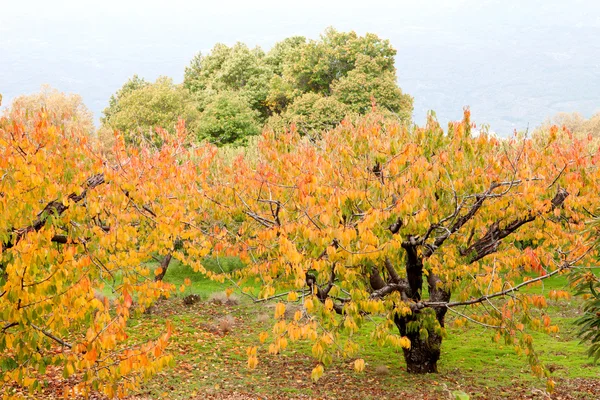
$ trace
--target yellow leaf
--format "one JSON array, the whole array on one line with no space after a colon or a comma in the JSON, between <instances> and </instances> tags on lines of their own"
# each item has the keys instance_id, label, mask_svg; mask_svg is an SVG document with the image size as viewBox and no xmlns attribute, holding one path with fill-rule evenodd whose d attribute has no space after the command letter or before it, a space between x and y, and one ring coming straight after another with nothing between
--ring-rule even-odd
<instances>
[{"instance_id":1,"label":"yellow leaf","mask_svg":"<svg viewBox=\"0 0 600 400\"><path fill-rule=\"evenodd\" d=\"M297 310L294 315L294 319L295 321L299 321L302 317L302 312L301 310Z\"/></svg>"},{"instance_id":2,"label":"yellow leaf","mask_svg":"<svg viewBox=\"0 0 600 400\"><path fill-rule=\"evenodd\" d=\"M314 368L311 373L311 379L315 382L317 382L323 374L324 370L323 366L320 364Z\"/></svg>"},{"instance_id":3,"label":"yellow leaf","mask_svg":"<svg viewBox=\"0 0 600 400\"><path fill-rule=\"evenodd\" d=\"M259 339L261 343L264 343L268 337L268 333L266 332L261 332L259 336Z\"/></svg>"},{"instance_id":4,"label":"yellow leaf","mask_svg":"<svg viewBox=\"0 0 600 400\"><path fill-rule=\"evenodd\" d=\"M325 308L329 311L331 311L333 308L333 300L332 302L331 298L327 298L325 302Z\"/></svg>"},{"instance_id":5,"label":"yellow leaf","mask_svg":"<svg viewBox=\"0 0 600 400\"><path fill-rule=\"evenodd\" d=\"M298 296L296 292L294 291L290 291L292 292L289 292L287 297L288 301L292 302L297 300L298 298Z\"/></svg>"},{"instance_id":6,"label":"yellow leaf","mask_svg":"<svg viewBox=\"0 0 600 400\"><path fill-rule=\"evenodd\" d=\"M364 359L356 359L354 363L354 369L356 372L360 372L364 371L365 367L365 363Z\"/></svg>"},{"instance_id":7,"label":"yellow leaf","mask_svg":"<svg viewBox=\"0 0 600 400\"><path fill-rule=\"evenodd\" d=\"M249 369L255 369L258 364L258 360L256 356L252 356L248 358L247 364Z\"/></svg>"},{"instance_id":8,"label":"yellow leaf","mask_svg":"<svg viewBox=\"0 0 600 400\"><path fill-rule=\"evenodd\" d=\"M410 339L409 339L405 336L400 339L400 345L404 348L408 349L411 347L411 343Z\"/></svg>"},{"instance_id":9,"label":"yellow leaf","mask_svg":"<svg viewBox=\"0 0 600 400\"><path fill-rule=\"evenodd\" d=\"M285 304L281 303L278 303L275 308L275 318L277 319L285 315Z\"/></svg>"},{"instance_id":10,"label":"yellow leaf","mask_svg":"<svg viewBox=\"0 0 600 400\"><path fill-rule=\"evenodd\" d=\"M308 298L307 298L304 303L304 306L308 312L311 312L313 310L314 306L312 299Z\"/></svg>"}]
</instances>

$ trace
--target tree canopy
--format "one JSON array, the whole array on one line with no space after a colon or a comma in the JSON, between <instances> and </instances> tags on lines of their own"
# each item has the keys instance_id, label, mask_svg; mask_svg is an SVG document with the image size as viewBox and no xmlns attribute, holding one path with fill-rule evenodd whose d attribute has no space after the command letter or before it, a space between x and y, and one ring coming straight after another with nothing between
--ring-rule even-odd
<instances>
[{"instance_id":1,"label":"tree canopy","mask_svg":"<svg viewBox=\"0 0 600 400\"><path fill-rule=\"evenodd\" d=\"M348 114L363 115L371 110L374 103L382 110L389 110L390 114L403 121L410 121L413 107L411 97L403 93L398 86L394 58L396 52L387 40L383 40L372 34L358 36L355 32L343 33L330 28L317 40L308 40L303 37L291 37L275 44L269 52L265 53L260 48L250 49L243 43L237 43L231 47L219 43L206 55L198 54L186 69L184 84L196 98L201 111L212 97L223 91L237 92L257 114L259 123L267 122L270 126L279 128L293 122L299 125L299 131L305 133L329 127L338 123ZM325 118L324 109L335 111Z\"/></svg>"},{"instance_id":2,"label":"tree canopy","mask_svg":"<svg viewBox=\"0 0 600 400\"><path fill-rule=\"evenodd\" d=\"M5 117L0 120L0 166L2 170L0 234L0 349L3 355L1 380L35 390L48 369L62 371L66 395L99 390L110 396L123 395L172 361L165 352L170 327L158 336L128 340L128 319L161 296L168 296L175 288L161 279L172 257L217 280L229 279L249 294L276 301L274 328L261 333L247 353L249 367L299 341L309 342L318 364L311 375L316 381L336 356L353 357L356 371L364 369L360 344L402 349L409 373L437 372L448 311L458 316L456 324L481 324L496 332L494 340L502 340L527 357L536 375L546 374L534 346L531 331L557 332L544 310L548 300L569 297L565 291L534 293L519 290L588 263L597 255L586 233L586 219L597 212L598 153L588 138L576 138L566 128L546 137L499 139L486 134L472 135L468 109L462 122L452 123L445 132L432 117L424 127L410 127L373 112L354 122L346 120L330 131L309 139L293 129L285 133L263 132L254 152L227 158L212 145L190 146L184 120L179 121L174 132L156 131L163 144L159 149L145 142L131 146L118 134L112 150L116 161L101 158L82 132L67 133L43 112L25 115L31 124ZM207 273L200 261L208 255L237 257L246 265L239 273ZM377 325L366 341L358 339L364 319L372 317ZM98 299L97 291L110 291L115 303ZM283 317L289 303L297 306L292 321ZM160 267L152 271L150 260L161 259Z\"/></svg>"},{"instance_id":3,"label":"tree canopy","mask_svg":"<svg viewBox=\"0 0 600 400\"><path fill-rule=\"evenodd\" d=\"M371 34L360 36L353 32L344 33L329 27L319 40L309 40L300 36L287 38L277 43L267 53L258 47L252 49L240 42L230 46L219 43L206 54L197 54L186 68L183 85L176 85L168 78L162 77L152 84L134 74L110 99L108 107L103 111L101 136L104 141L111 142L109 132L115 129L123 132L128 141L137 143L145 139L157 139L153 130L159 126L172 132L178 118L183 118L189 131L199 140L207 140L218 145L246 143L248 136L256 135L265 124L272 129L283 131L294 125L301 134L316 135L339 124L344 118L365 115L375 106L389 117L408 122L412 119L413 99L398 87L394 59L396 52L388 41Z\"/></svg>"},{"instance_id":4,"label":"tree canopy","mask_svg":"<svg viewBox=\"0 0 600 400\"><path fill-rule=\"evenodd\" d=\"M34 114L39 112L43 109L51 123L57 125L62 125L66 132L81 131L87 134L92 134L94 131L94 126L92 114L83 102L83 99L78 94L66 94L48 85L42 85L40 92L28 95L17 96L13 101L10 108L5 111L5 114L10 116L11 120L17 120L23 123L31 125L34 119L29 118L29 114Z\"/></svg>"},{"instance_id":5,"label":"tree canopy","mask_svg":"<svg viewBox=\"0 0 600 400\"><path fill-rule=\"evenodd\" d=\"M198 178L214 153L213 148L195 150L193 161L189 155L185 163L179 156L187 151L184 145L187 134L182 121L178 126L176 136L160 129L158 133L165 144L159 152L150 147L127 147L122 137L118 137L111 152L119 162L113 163L102 158L86 133L79 130L67 132L63 125L56 125L46 111L25 113L16 109L13 113L26 119L0 118L0 169L2 173L0 195L0 288L0 369L3 384L14 383L31 390L41 389L44 373L57 372L65 379L72 376L71 383L64 385L65 397L74 397L97 389L110 397L121 396L140 382L168 365L173 358L164 352L170 333L168 325L157 337L140 337L133 341L128 339L127 324L131 315L141 312L155 300L172 292L173 286L156 279L147 262L160 254L182 259L187 255L175 252L174 242L185 239L192 248L188 253L196 259L209 253L203 232L188 227L201 223L188 212L185 219L181 218L182 210L197 210L195 188L183 189L189 184L202 184ZM112 301L97 293L103 292L111 294Z\"/></svg>"},{"instance_id":6,"label":"tree canopy","mask_svg":"<svg viewBox=\"0 0 600 400\"><path fill-rule=\"evenodd\" d=\"M547 119L536 131L547 134L553 126L563 127L563 126L577 136L584 136L591 135L596 138L600 138L600 112L596 113L587 119L579 113L575 112L571 113L561 112Z\"/></svg>"},{"instance_id":7,"label":"tree canopy","mask_svg":"<svg viewBox=\"0 0 600 400\"><path fill-rule=\"evenodd\" d=\"M199 139L206 139L211 142L219 145L228 144L244 144L248 137L256 135L260 132L261 128L258 122L258 112L252 109L247 102L246 98L237 92L231 91L225 91L219 93L210 99L206 106L205 106L198 124L197 133Z\"/></svg>"},{"instance_id":8,"label":"tree canopy","mask_svg":"<svg viewBox=\"0 0 600 400\"><path fill-rule=\"evenodd\" d=\"M170 77L160 77L152 84L134 75L110 100L109 105L103 112L104 116L102 120L104 128L120 130L130 142L138 143L143 140L157 141L156 128L162 128L173 133L179 119L185 120L190 129L194 130L200 115L188 92L180 85L175 85Z\"/></svg>"},{"instance_id":9,"label":"tree canopy","mask_svg":"<svg viewBox=\"0 0 600 400\"><path fill-rule=\"evenodd\" d=\"M486 134L472 135L468 109L462 122L451 124L445 133L433 118L422 128L409 129L373 114L353 125L348 121L314 141L303 140L295 131L280 137L266 133L259 145L260 152L256 160L238 160L227 173L220 169L221 176L232 175L216 188L220 195L218 219L226 226L231 247L219 245L223 255L252 254L248 276L259 276L263 285L260 297L268 298L289 289L287 300L302 307L292 322L282 318L285 300L278 305L270 353L284 351L290 341L307 340L313 344L313 354L321 363L312 373L316 380L336 354L360 357L361 324L371 315L383 317L369 340L373 345L402 348L409 373L436 372L445 330L445 315L449 312L459 315L457 324L481 324L496 331L496 338L514 346L516 351L527 356L535 374L543 376L545 371L532 343L531 329L551 333L557 329L544 312L548 300L569 297L567 292L553 291L542 295L519 292L520 288L568 271L571 267L588 262L595 251L585 235L586 210L597 210L593 193L598 178L597 153L590 153L588 138L564 141L548 137L541 143L521 136L503 140ZM258 363L255 350L250 351L249 365ZM365 367L359 358L355 365L358 370ZM565 129L557 135L571 135Z\"/></svg>"}]
</instances>

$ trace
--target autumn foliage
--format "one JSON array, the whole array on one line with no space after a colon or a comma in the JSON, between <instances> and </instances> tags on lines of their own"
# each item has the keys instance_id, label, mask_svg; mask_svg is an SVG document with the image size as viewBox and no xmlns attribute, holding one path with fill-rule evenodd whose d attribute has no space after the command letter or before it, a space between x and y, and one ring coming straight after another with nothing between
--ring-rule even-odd
<instances>
[{"instance_id":1,"label":"autumn foliage","mask_svg":"<svg viewBox=\"0 0 600 400\"><path fill-rule=\"evenodd\" d=\"M544 295L522 294L519 289L588 262L592 252L585 233L588 211L596 209L594 195L598 177L597 156L587 140L574 139L566 129L555 133L561 137L529 139L518 135L505 140L483 133L473 135L468 109L462 122L450 124L445 133L433 118L424 127L411 129L373 114L355 123L348 121L314 141L304 139L293 130L285 135L263 134L257 157L250 159L237 158L212 185L220 200L215 212L226 228L229 247L214 249L228 255L241 254L249 265L246 276L261 283L260 298L271 298L284 289L289 291L275 310L278 323L260 338L273 337L267 353L276 354L296 340L311 340L313 355L321 362L312 373L317 380L334 356L357 357L356 370L364 369L356 336L361 334L361 325L367 320L376 321L377 327L370 337L373 346L390 346L403 350L409 373L436 372L447 312L457 315L456 324L479 323L497 331L496 340L502 340L529 358L534 373L541 376L546 373L534 349L530 329L553 333L557 330L544 311L548 297L556 301L569 296L567 292L554 291ZM285 301L302 305L291 321L284 319ZM257 365L257 351L249 351L249 366Z\"/></svg>"},{"instance_id":2,"label":"autumn foliage","mask_svg":"<svg viewBox=\"0 0 600 400\"><path fill-rule=\"evenodd\" d=\"M161 147L130 147L116 134L109 161L99 154L87 133L52 125L45 109L33 116L30 126L10 116L0 119L0 238L1 242L0 333L3 385L38 389L44 375L59 372L65 379L66 395L99 390L110 396L122 395L171 362L171 357L165 353L170 327L160 337L128 338L127 321L162 296L168 296L175 288L155 277L165 272L151 268L150 261L175 258L216 279L230 278L232 284L263 300L277 296L273 329L262 333L247 352L249 368L301 340L312 343L312 353L319 362L312 375L316 381L334 357L353 357L356 371L365 369L356 338L367 318L377 324L369 339L373 345L402 349L409 372L436 372L448 311L457 315L456 324L479 323L496 330L497 337L527 356L536 375L545 371L535 352L529 330L556 331L543 309L548 303L566 296L562 291L541 295L522 293L518 290L588 262L593 253L584 233L589 211L594 212L598 178L598 157L588 141L569 137L568 130L555 132L562 140L550 137L500 139L487 134L473 134L468 109L463 119L443 130L432 117L425 127L410 128L374 113L313 138L302 137L293 128L283 135L265 131L252 156L224 157L211 145L190 146L182 121L173 135L159 129ZM205 271L200 261L207 255L239 257L247 266L241 273L212 275ZM288 303L298 304L292 318L285 318ZM99 293L104 292L114 299L113 303Z\"/></svg>"},{"instance_id":3,"label":"autumn foliage","mask_svg":"<svg viewBox=\"0 0 600 400\"><path fill-rule=\"evenodd\" d=\"M108 164L96 153L86 132L52 125L47 109L30 116L30 128L11 116L0 120L0 168L2 172L0 191L0 238L1 242L0 285L0 345L3 385L17 384L31 390L40 388L44 375L58 374L71 379L64 384L66 397L98 390L110 396L122 394L171 362L171 357L164 352L170 333L168 326L160 337L129 338L126 327L133 312L140 312L161 296L169 296L172 286L156 279L148 261L174 252L174 242L183 239L195 249L190 254L200 257L208 253L208 245L199 229L190 228L196 224L195 185L202 180L204 166L215 152L211 149L200 149L192 155L177 144L185 134L185 128L180 124L177 138L164 135L166 144L161 151L125 147L122 138L118 137L112 150L115 163ZM180 160L187 156L187 164Z\"/></svg>"}]
</instances>

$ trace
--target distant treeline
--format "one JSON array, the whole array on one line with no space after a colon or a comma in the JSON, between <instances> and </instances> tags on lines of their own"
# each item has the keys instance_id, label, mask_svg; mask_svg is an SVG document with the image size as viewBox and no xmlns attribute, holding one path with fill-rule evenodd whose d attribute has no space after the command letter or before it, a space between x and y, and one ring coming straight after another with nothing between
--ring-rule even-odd
<instances>
[{"instance_id":1,"label":"distant treeline","mask_svg":"<svg viewBox=\"0 0 600 400\"><path fill-rule=\"evenodd\" d=\"M413 109L413 99L398 87L394 59L396 52L388 40L384 40L373 34L360 36L353 32L339 32L329 27L318 40L309 40L298 35L276 43L268 53L257 47L252 49L242 42L231 46L217 43L208 54L197 54L186 69L183 84L175 84L171 78L161 76L153 83L134 75L110 98L108 107L103 111L101 131L112 131L116 129L124 133L128 141L155 140L154 128L159 127L173 131L179 117L183 118L194 139L210 141L217 144L243 144L249 136L257 134L266 126L275 130L288 129L293 123L301 134L312 135L335 126L348 116L365 114L375 106L380 112L403 121L410 121Z\"/></svg>"}]
</instances>

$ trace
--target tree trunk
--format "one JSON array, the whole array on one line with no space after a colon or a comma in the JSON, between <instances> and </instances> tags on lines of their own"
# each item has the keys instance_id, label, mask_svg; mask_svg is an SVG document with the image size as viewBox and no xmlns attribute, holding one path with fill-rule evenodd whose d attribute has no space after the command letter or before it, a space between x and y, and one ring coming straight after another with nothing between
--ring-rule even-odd
<instances>
[{"instance_id":1,"label":"tree trunk","mask_svg":"<svg viewBox=\"0 0 600 400\"><path fill-rule=\"evenodd\" d=\"M166 273L172 257L172 253L170 251L163 259L160 264L160 266L161 270L159 274L155 276L155 281L162 281Z\"/></svg>"},{"instance_id":2,"label":"tree trunk","mask_svg":"<svg viewBox=\"0 0 600 400\"><path fill-rule=\"evenodd\" d=\"M404 357L407 365L407 372L416 374L437 373L437 362L440 358L442 341L441 332L438 326L423 326L423 314L428 312L434 314L439 326L443 328L445 316L447 310L444 306L421 309L415 308L411 315L401 316L395 315L394 321L399 330L401 335L407 337L411 343L409 349L403 348ZM417 303L421 300L421 293L423 281L423 261L417 252L416 245L412 243L412 239L402 244L407 254L406 265L407 276L410 287L409 299ZM451 295L449 291L445 289L442 280L430 270L426 278L429 291L429 300L435 302L448 302Z\"/></svg>"},{"instance_id":3,"label":"tree trunk","mask_svg":"<svg viewBox=\"0 0 600 400\"><path fill-rule=\"evenodd\" d=\"M396 316L395 323L399 330L401 335L406 337L410 340L411 344L409 349L403 348L404 357L407 367L407 372L416 374L437 373L437 361L439 360L441 352L442 337L434 332L432 329L429 329L427 338L422 339L419 330L408 332L406 324L417 319L413 316L400 317ZM438 321L443 327L443 318L442 321Z\"/></svg>"}]
</instances>

